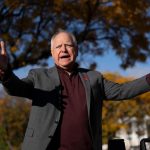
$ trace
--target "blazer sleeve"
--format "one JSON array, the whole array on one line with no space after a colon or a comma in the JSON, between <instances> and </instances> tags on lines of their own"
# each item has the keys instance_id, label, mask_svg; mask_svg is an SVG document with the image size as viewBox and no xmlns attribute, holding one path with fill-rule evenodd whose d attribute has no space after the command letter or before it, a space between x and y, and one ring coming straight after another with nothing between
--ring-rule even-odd
<instances>
[{"instance_id":1,"label":"blazer sleeve","mask_svg":"<svg viewBox=\"0 0 150 150\"><path fill-rule=\"evenodd\" d=\"M104 94L105 99L109 99L113 100L113 99L117 100L128 99L144 93L150 91L150 86L146 78L148 76L144 76L142 77L129 82L127 82L123 84L121 84L115 83L104 78L102 79L103 84Z\"/></svg>"},{"instance_id":2,"label":"blazer sleeve","mask_svg":"<svg viewBox=\"0 0 150 150\"><path fill-rule=\"evenodd\" d=\"M32 93L34 86L34 74L32 70L31 70L26 78L20 79L11 71L3 81L2 79L2 85L3 85L6 92L10 95L14 96L18 96L27 98L31 99L32 97Z\"/></svg>"}]
</instances>

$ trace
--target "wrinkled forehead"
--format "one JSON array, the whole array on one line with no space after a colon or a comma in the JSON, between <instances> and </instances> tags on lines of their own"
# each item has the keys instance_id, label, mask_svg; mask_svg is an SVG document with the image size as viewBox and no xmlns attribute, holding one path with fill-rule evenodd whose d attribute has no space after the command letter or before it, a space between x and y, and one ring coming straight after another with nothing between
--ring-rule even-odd
<instances>
[{"instance_id":1,"label":"wrinkled forehead","mask_svg":"<svg viewBox=\"0 0 150 150\"><path fill-rule=\"evenodd\" d=\"M55 44L59 42L69 42L73 43L73 40L70 34L68 33L63 32L58 34L53 38L53 41Z\"/></svg>"}]
</instances>

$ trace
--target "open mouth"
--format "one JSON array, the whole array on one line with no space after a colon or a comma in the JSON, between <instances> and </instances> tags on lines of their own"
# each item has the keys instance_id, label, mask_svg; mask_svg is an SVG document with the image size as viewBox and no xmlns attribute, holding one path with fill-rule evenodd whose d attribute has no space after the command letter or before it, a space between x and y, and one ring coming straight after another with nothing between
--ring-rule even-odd
<instances>
[{"instance_id":1,"label":"open mouth","mask_svg":"<svg viewBox=\"0 0 150 150\"><path fill-rule=\"evenodd\" d=\"M59 58L63 59L68 58L71 56L67 55L62 56Z\"/></svg>"}]
</instances>

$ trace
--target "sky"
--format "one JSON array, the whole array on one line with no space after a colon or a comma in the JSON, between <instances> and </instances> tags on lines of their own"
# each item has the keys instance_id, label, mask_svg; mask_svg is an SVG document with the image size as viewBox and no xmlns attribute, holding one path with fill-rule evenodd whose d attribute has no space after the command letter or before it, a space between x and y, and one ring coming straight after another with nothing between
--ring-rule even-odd
<instances>
[{"instance_id":1,"label":"sky","mask_svg":"<svg viewBox=\"0 0 150 150\"><path fill-rule=\"evenodd\" d=\"M142 76L148 73L150 73L150 58L144 63L136 63L134 67L130 68L129 68L125 70L120 67L121 61L121 59L115 55L116 54L112 51L108 51L102 56L98 56L93 58L93 57L89 55L87 56L85 55L86 58L84 62L82 62L81 67L83 67L88 68L89 64L89 60L90 61L93 59L97 64L97 68L96 70L101 72L102 73L108 72L117 73L123 76L128 77L132 77L137 78ZM26 77L28 73L31 68L37 68L40 66L35 65L33 66L27 66L23 68L15 70L14 69L14 73L21 78ZM54 65L52 58L49 58L48 61L48 63L50 67Z\"/></svg>"}]
</instances>

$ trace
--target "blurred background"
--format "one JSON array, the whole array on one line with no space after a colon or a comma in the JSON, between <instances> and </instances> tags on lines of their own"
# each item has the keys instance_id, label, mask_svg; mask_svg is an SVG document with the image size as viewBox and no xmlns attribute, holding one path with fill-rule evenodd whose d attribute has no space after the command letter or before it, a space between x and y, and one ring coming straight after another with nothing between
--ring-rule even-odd
<instances>
[{"instance_id":1,"label":"blurred background","mask_svg":"<svg viewBox=\"0 0 150 150\"><path fill-rule=\"evenodd\" d=\"M53 61L50 52L50 40L52 35L60 28L72 32L77 38L79 49L79 54L77 60L80 66L88 68L102 72L106 78L115 82L122 83L142 76L150 72L150 0L65 0L34 0L31 2L28 0L0 0L0 40L4 40L6 44L11 66L16 75L22 78L26 76L31 68L44 67L49 67L53 66ZM134 150L139 149L139 144L141 139L150 136L150 94L149 92L130 100L119 102L105 101L103 109L103 150L107 149L108 139L113 137L125 139L126 149ZM0 150L20 150L21 144L27 124L31 105L31 101L28 99L13 97L6 94L2 86L0 86Z\"/></svg>"}]
</instances>

